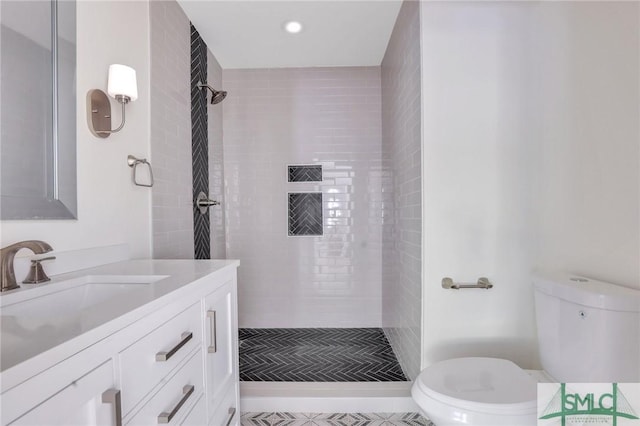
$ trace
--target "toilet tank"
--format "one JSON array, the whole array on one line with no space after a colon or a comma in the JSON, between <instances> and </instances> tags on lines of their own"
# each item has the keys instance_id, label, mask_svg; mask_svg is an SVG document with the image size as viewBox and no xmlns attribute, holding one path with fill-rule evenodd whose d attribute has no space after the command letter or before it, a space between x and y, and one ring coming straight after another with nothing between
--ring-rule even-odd
<instances>
[{"instance_id":1,"label":"toilet tank","mask_svg":"<svg viewBox=\"0 0 640 426\"><path fill-rule=\"evenodd\" d=\"M547 373L558 382L572 383L589 382L640 382L640 291L596 280L564 274L551 274L533 277L540 358L542 366Z\"/></svg>"}]
</instances>

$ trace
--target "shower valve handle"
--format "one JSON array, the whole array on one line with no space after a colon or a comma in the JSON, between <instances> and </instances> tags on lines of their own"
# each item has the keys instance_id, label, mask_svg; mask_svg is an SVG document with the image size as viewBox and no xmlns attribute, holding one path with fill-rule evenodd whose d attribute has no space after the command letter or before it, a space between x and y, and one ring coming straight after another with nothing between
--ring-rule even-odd
<instances>
[{"instance_id":1,"label":"shower valve handle","mask_svg":"<svg viewBox=\"0 0 640 426\"><path fill-rule=\"evenodd\" d=\"M201 214L206 214L207 210L210 206L213 206L220 205L219 201L212 200L208 198L208 196L203 192L199 192L198 196L196 199L196 205L199 209Z\"/></svg>"}]
</instances>

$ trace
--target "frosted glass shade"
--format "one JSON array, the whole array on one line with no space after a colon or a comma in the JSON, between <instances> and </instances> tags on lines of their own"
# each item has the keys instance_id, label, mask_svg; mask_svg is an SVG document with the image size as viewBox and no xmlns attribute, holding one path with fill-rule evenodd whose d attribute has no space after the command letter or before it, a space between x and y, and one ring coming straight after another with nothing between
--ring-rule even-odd
<instances>
[{"instance_id":1,"label":"frosted glass shade","mask_svg":"<svg viewBox=\"0 0 640 426\"><path fill-rule=\"evenodd\" d=\"M108 94L114 98L118 95L127 96L134 102L138 96L136 77L136 71L132 68L124 65L116 64L109 65L108 88Z\"/></svg>"}]
</instances>

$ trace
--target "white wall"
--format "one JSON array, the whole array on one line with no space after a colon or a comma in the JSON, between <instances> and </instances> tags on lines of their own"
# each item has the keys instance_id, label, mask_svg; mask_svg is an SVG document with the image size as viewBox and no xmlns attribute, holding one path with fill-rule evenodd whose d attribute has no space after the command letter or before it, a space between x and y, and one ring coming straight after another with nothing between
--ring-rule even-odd
<instances>
[{"instance_id":1,"label":"white wall","mask_svg":"<svg viewBox=\"0 0 640 426\"><path fill-rule=\"evenodd\" d=\"M423 197L424 203L423 244L423 366L445 358L468 355L500 356L510 358L527 368L536 362L532 354L535 346L532 295L529 281L530 259L530 202L527 188L530 180L528 162L530 155L522 100L526 98L526 8L505 3L438 3L424 2L421 6L422 31L423 149ZM462 282L473 282L482 276L489 277L496 287L491 290L446 290L441 288L441 279L446 276Z\"/></svg>"},{"instance_id":2,"label":"white wall","mask_svg":"<svg viewBox=\"0 0 640 426\"><path fill-rule=\"evenodd\" d=\"M507 357L525 368L538 367L531 279L532 269L561 268L631 286L638 286L639 233L638 126L638 3L422 3L423 94L424 303L423 322L423 367L442 359L457 356L483 355ZM480 276L488 276L496 287L490 290L443 290L439 282L445 275L457 281L474 281Z\"/></svg>"},{"instance_id":3,"label":"white wall","mask_svg":"<svg viewBox=\"0 0 640 426\"><path fill-rule=\"evenodd\" d=\"M3 246L25 239L39 239L47 241L57 250L67 250L123 243L130 244L133 257L151 257L150 189L134 186L131 181L131 170L125 162L128 154L149 158L149 11L147 1L114 2L110 1L78 1L77 6L77 148L78 190L78 221L2 221L0 243ZM137 72L139 99L127 106L127 124L121 132L103 140L94 137L87 128L86 111L86 92L95 87L106 91L108 66L113 63L121 63L134 67ZM119 104L112 100L115 125L120 122Z\"/></svg>"},{"instance_id":4,"label":"white wall","mask_svg":"<svg viewBox=\"0 0 640 426\"><path fill-rule=\"evenodd\" d=\"M532 71L544 79L536 79L532 92L533 108L539 112L539 122L534 126L538 164L535 185L536 248L534 265L546 269L564 270L640 289L640 105L639 92L640 70L640 2L565 2L537 7L535 18L545 30L532 39L532 51L537 59Z\"/></svg>"}]
</instances>

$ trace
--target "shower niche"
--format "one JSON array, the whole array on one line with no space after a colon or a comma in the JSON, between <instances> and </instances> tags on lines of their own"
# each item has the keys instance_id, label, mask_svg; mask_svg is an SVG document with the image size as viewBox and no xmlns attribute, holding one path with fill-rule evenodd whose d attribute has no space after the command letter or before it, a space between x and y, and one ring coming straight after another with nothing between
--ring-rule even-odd
<instances>
[{"instance_id":1,"label":"shower niche","mask_svg":"<svg viewBox=\"0 0 640 426\"><path fill-rule=\"evenodd\" d=\"M323 236L323 231L322 192L292 193L288 193L288 236Z\"/></svg>"},{"instance_id":2,"label":"shower niche","mask_svg":"<svg viewBox=\"0 0 640 426\"><path fill-rule=\"evenodd\" d=\"M322 182L323 179L322 174L322 165L288 165L288 182Z\"/></svg>"}]
</instances>

